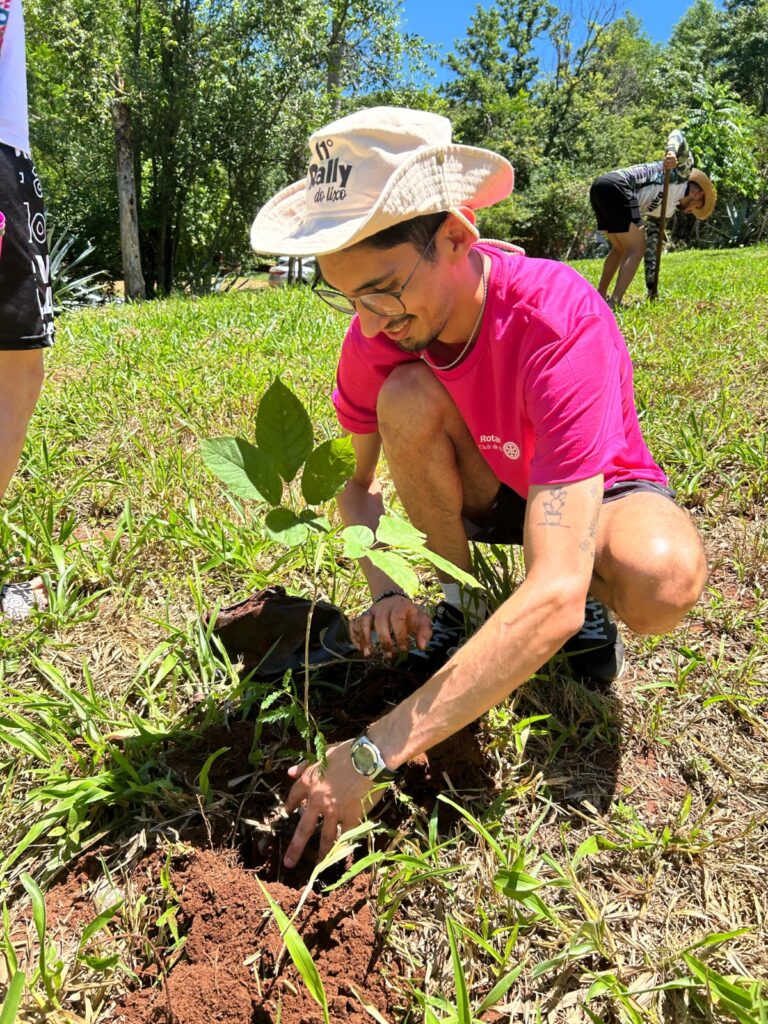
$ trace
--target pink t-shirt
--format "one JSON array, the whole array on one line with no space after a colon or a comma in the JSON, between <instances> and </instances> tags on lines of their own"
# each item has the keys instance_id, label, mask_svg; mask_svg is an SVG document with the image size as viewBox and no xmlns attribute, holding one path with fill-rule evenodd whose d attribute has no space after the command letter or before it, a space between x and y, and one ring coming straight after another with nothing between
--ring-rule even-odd
<instances>
[{"instance_id":1,"label":"pink t-shirt","mask_svg":"<svg viewBox=\"0 0 768 1024\"><path fill-rule=\"evenodd\" d=\"M433 371L452 397L481 452L499 480L526 498L529 486L575 482L603 472L606 488L622 481L640 479L666 484L666 476L653 460L640 432L634 401L631 363L626 345L608 305L582 276L565 264L508 253L485 243L477 246L491 258L487 303L479 336L469 355L453 370ZM333 399L341 426L353 433L363 434L377 431L376 402L382 383L396 366L420 357L400 351L384 334L366 339L355 316L343 342Z\"/></svg>"}]
</instances>

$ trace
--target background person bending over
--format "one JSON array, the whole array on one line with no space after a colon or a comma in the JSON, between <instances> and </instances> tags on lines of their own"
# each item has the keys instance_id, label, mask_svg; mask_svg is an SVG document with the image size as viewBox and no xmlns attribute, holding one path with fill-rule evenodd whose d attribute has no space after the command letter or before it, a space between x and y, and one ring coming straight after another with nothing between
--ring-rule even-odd
<instances>
[{"instance_id":1,"label":"background person bending over","mask_svg":"<svg viewBox=\"0 0 768 1024\"><path fill-rule=\"evenodd\" d=\"M44 375L42 350L53 343L53 314L46 226L41 186L29 154L29 141L23 18L21 0L10 0L10 8L5 3L0 10L0 209L6 225L0 243L0 500L16 470L26 434L27 427L41 390ZM38 579L28 583L0 581L0 613L22 618L34 604L43 604L42 582ZM4 562L10 553L0 552Z\"/></svg>"},{"instance_id":2,"label":"background person bending over","mask_svg":"<svg viewBox=\"0 0 768 1024\"><path fill-rule=\"evenodd\" d=\"M670 218L677 209L703 219L709 217L715 206L716 192L708 177L693 166L693 160L682 132L675 130L669 134L664 160L640 164L608 173L595 180L590 189L590 201L596 215L598 229L604 233L611 247L605 261L598 287L599 294L613 307L620 305L646 250L646 233L643 216L660 220L665 169L671 171L664 219ZM646 265L646 283L651 291L652 282ZM612 295L608 299L608 291L615 276L616 282ZM651 265L651 275L655 267L655 249Z\"/></svg>"},{"instance_id":3,"label":"background person bending over","mask_svg":"<svg viewBox=\"0 0 768 1024\"><path fill-rule=\"evenodd\" d=\"M512 167L495 152L452 144L450 122L436 115L407 109L373 108L345 117L312 135L307 178L283 190L263 208L252 227L252 244L258 251L317 256L324 284L315 288L320 298L352 316L339 361L335 401L339 422L354 438L356 471L337 501L343 522L376 528L384 507L376 474L383 445L392 478L410 521L425 533L429 547L463 569L470 569L469 539L523 545L527 574L518 588L463 644L459 588L447 578L435 622L378 569L363 563L373 603L351 623L354 640L365 655L372 653L372 629L387 651L407 650L412 636L422 650L437 639L448 659L424 684L359 736L329 748L324 772L316 765L296 765L286 810L305 806L284 861L293 867L322 817L321 857L343 830L358 822L372 789L410 759L452 735L506 697L575 636L583 660L578 674L609 680L621 671L623 655L616 625L608 619L607 604L636 632L656 634L673 629L698 598L707 575L702 545L690 518L675 503L664 476L642 439L633 399L631 362L614 317L592 286L570 267L478 243L474 210L505 198L512 189Z\"/></svg>"}]
</instances>

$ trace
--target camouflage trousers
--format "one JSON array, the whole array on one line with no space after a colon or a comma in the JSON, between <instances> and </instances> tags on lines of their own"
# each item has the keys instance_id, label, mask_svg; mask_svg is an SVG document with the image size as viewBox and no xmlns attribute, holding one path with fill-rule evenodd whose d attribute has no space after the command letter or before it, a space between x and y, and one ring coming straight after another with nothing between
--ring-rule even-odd
<instances>
[{"instance_id":1,"label":"camouflage trousers","mask_svg":"<svg viewBox=\"0 0 768 1024\"><path fill-rule=\"evenodd\" d=\"M660 226L660 218L654 217L644 217L645 235L644 267L646 287L649 293L653 293L657 264L657 249Z\"/></svg>"}]
</instances>

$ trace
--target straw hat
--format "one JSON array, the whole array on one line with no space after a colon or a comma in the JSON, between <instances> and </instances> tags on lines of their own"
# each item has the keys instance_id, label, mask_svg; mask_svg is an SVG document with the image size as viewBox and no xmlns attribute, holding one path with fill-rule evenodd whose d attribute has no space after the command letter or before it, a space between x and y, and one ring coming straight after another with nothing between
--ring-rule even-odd
<instances>
[{"instance_id":1,"label":"straw hat","mask_svg":"<svg viewBox=\"0 0 768 1024\"><path fill-rule=\"evenodd\" d=\"M705 198L704 205L700 208L689 211L697 218L703 220L708 218L713 211L716 203L717 195L716 190L708 176L698 169L694 168L690 174L690 181L696 184L703 190Z\"/></svg>"},{"instance_id":2,"label":"straw hat","mask_svg":"<svg viewBox=\"0 0 768 1024\"><path fill-rule=\"evenodd\" d=\"M436 114L404 108L373 107L348 115L315 132L309 139L310 159L306 178L282 190L261 209L251 228L251 245L255 251L293 256L322 255L344 249L404 220L465 206L474 209L492 205L510 194L514 180L513 168L506 159L489 150L452 144L450 120Z\"/></svg>"}]
</instances>

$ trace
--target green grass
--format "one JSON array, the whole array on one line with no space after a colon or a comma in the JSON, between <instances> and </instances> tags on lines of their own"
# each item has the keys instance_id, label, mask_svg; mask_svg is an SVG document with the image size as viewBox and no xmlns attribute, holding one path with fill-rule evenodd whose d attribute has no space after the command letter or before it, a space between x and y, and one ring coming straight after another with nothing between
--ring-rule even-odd
<instances>
[{"instance_id":1,"label":"green grass","mask_svg":"<svg viewBox=\"0 0 768 1024\"><path fill-rule=\"evenodd\" d=\"M768 1003L754 981L767 975L765 881L768 863L768 698L766 683L768 588L768 249L669 254L662 265L661 301L648 306L637 281L619 318L636 366L636 392L646 438L704 535L712 571L703 601L674 634L664 638L627 637L630 667L612 698L602 698L545 671L484 718L481 734L496 786L486 794L444 794L460 808L449 832L403 797L400 839L377 867L376 907L390 947L409 968L408 1021L472 1021L492 1003L510 1021L765 1021ZM159 893L124 893L111 874L135 853L142 834L167 837L166 824L199 820L202 805L218 799L207 776L190 781L175 769L171 753L207 724L223 720L243 697L239 674L212 650L199 613L271 582L333 600L351 611L366 604L361 575L326 556L314 575L298 553L284 554L264 534L262 509L227 496L200 462L199 439L228 433L252 438L254 408L277 373L308 406L320 441L336 432L330 399L344 322L302 290L264 290L70 314L62 318L20 470L0 512L0 577L46 574L52 589L51 611L0 634L1 888L7 906L0 958L0 998L10 982L6 1010L21 999L20 1020L104 1020L132 972L107 939L118 901L123 927L181 955L171 882ZM103 920L73 945L51 935L37 895L80 851L110 846L98 883ZM499 598L520 575L519 559L485 551ZM597 262L576 265L594 282Z\"/></svg>"}]
</instances>

